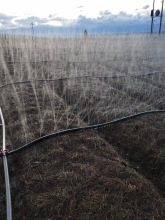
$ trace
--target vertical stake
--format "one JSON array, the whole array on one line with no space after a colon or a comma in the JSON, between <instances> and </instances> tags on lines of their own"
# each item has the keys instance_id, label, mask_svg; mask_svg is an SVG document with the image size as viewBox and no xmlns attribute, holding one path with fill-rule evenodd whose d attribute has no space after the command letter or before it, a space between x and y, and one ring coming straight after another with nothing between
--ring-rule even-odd
<instances>
[{"instance_id":1,"label":"vertical stake","mask_svg":"<svg viewBox=\"0 0 165 220\"><path fill-rule=\"evenodd\" d=\"M163 15L163 10L164 0L162 0L162 5L161 12L160 19L159 32L159 36L161 32L162 19Z\"/></svg>"},{"instance_id":2,"label":"vertical stake","mask_svg":"<svg viewBox=\"0 0 165 220\"><path fill-rule=\"evenodd\" d=\"M6 149L5 136L5 124L2 112L1 107L0 108L0 115L2 124L3 134L3 143L2 150L4 151Z\"/></svg>"},{"instance_id":3,"label":"vertical stake","mask_svg":"<svg viewBox=\"0 0 165 220\"><path fill-rule=\"evenodd\" d=\"M152 13L151 26L151 35L153 32L153 26L154 14L154 10L155 0L153 0L153 8Z\"/></svg>"},{"instance_id":4,"label":"vertical stake","mask_svg":"<svg viewBox=\"0 0 165 220\"><path fill-rule=\"evenodd\" d=\"M8 167L7 159L5 149L6 151L5 135L5 124L1 108L0 109L0 117L2 122L3 136L3 150L2 148L3 153L3 157L4 171L5 176L6 192L6 204L7 216L7 220L12 220L12 212L11 199L10 184L9 178Z\"/></svg>"}]
</instances>

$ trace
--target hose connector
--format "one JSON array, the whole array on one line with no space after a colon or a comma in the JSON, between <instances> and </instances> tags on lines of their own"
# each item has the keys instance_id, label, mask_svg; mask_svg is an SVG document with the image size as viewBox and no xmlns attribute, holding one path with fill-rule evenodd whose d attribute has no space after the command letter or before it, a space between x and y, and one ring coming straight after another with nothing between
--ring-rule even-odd
<instances>
[{"instance_id":1,"label":"hose connector","mask_svg":"<svg viewBox=\"0 0 165 220\"><path fill-rule=\"evenodd\" d=\"M2 150L1 148L0 152L0 156L3 156L4 152L6 155L9 153L9 149Z\"/></svg>"}]
</instances>

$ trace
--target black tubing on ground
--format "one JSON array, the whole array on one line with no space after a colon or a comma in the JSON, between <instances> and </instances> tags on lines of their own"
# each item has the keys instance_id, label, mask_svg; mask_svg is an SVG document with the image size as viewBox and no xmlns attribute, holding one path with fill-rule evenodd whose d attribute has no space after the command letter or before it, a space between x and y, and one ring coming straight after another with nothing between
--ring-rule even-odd
<instances>
[{"instance_id":1,"label":"black tubing on ground","mask_svg":"<svg viewBox=\"0 0 165 220\"><path fill-rule=\"evenodd\" d=\"M126 121L127 120L135 118L143 115L152 114L161 113L165 113L165 110L151 110L153 111L148 111L142 112L132 115L131 115L124 117L116 119L112 121L100 124L93 125L84 127L74 128L61 131L57 132L44 136L41 137L32 141L29 143L15 150L9 152L7 155L8 156L15 154L32 146L44 140L54 137L60 136L71 133L78 132L78 131L94 129L108 126L112 124L114 124ZM0 155L1 158L3 156L1 155Z\"/></svg>"},{"instance_id":2,"label":"black tubing on ground","mask_svg":"<svg viewBox=\"0 0 165 220\"><path fill-rule=\"evenodd\" d=\"M46 60L30 61L6 61L6 63L11 64L25 64L30 63L28 64L43 63L50 63L52 62L65 63L63 62L68 63L99 63L103 64L109 62L119 61L122 59L118 58L114 58L116 59L112 59L104 61L100 62L102 61L94 61L96 62L90 61L75 61L59 60ZM136 59L136 61L152 60L164 59L165 57L145 57L147 58ZM125 61L129 61L133 60L132 58L128 58L123 60L125 63ZM55 54L58 55L63 55L61 54Z\"/></svg>"},{"instance_id":3,"label":"black tubing on ground","mask_svg":"<svg viewBox=\"0 0 165 220\"><path fill-rule=\"evenodd\" d=\"M0 86L0 89L2 89L8 86L18 84L34 82L49 82L66 80L70 80L84 78L92 78L103 79L124 78L129 77L133 77L137 78L135 77L147 76L157 74L165 74L165 71L153 71L155 72L151 72L137 75L138 74L126 75L110 76L92 76L88 75L73 77L60 78L54 79L33 79L22 81L18 81L10 83L5 84Z\"/></svg>"}]
</instances>

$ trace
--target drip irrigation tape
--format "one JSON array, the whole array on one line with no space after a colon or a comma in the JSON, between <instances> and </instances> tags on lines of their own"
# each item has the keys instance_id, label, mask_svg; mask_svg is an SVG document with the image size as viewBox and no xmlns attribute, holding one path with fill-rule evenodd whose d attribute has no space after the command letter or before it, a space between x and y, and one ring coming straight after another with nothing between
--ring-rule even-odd
<instances>
[{"instance_id":1,"label":"drip irrigation tape","mask_svg":"<svg viewBox=\"0 0 165 220\"><path fill-rule=\"evenodd\" d=\"M132 115L131 115L124 117L116 119L112 121L100 124L93 125L84 127L74 128L61 131L50 134L39 138L34 140L31 142L15 150L11 151L7 154L7 156L15 154L32 146L38 143L48 139L54 137L65 135L67 134L76 132L86 130L95 129L105 127L110 125L115 124L129 120L137 117L149 114L164 113L165 113L165 110L153 110L151 111L142 112Z\"/></svg>"},{"instance_id":2,"label":"drip irrigation tape","mask_svg":"<svg viewBox=\"0 0 165 220\"><path fill-rule=\"evenodd\" d=\"M4 88L11 85L26 83L35 82L48 82L68 80L88 78L105 79L112 79L123 78L132 77L137 78L143 76L147 76L157 74L165 74L165 71L154 71L156 72L151 72L143 74L138 74L140 75L134 74L136 75L131 74L133 75L126 75L110 76L92 76L88 75L73 77L69 77L53 79L33 79L22 81L18 81L10 83L5 84L0 86L0 89Z\"/></svg>"},{"instance_id":3,"label":"drip irrigation tape","mask_svg":"<svg viewBox=\"0 0 165 220\"><path fill-rule=\"evenodd\" d=\"M120 58L112 59L104 61L100 62L102 61L75 61L59 60L46 60L30 61L6 61L7 64L26 64L30 63L28 64L43 63L49 63L56 62L65 63L63 62L72 64L81 63L79 64L90 63L105 64L109 62L114 62L114 61L118 62L117 61L121 62L121 60L124 61L124 62L133 60L134 61L136 60L137 62L141 61L154 60L164 59L165 57L151 57L139 59L134 58L122 59L122 57ZM55 54L59 56L64 56L68 54Z\"/></svg>"}]
</instances>

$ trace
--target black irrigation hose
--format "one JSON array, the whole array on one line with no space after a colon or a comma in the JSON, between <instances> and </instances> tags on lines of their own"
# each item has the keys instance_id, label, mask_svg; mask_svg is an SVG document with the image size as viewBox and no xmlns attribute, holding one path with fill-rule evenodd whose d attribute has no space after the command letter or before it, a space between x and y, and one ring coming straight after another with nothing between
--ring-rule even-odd
<instances>
[{"instance_id":1,"label":"black irrigation hose","mask_svg":"<svg viewBox=\"0 0 165 220\"><path fill-rule=\"evenodd\" d=\"M18 84L34 82L44 82L49 81L47 82L54 81L70 80L84 78L89 78L106 79L113 79L120 78L133 77L137 78L135 77L147 76L157 74L165 74L165 71L154 71L156 72L151 72L143 74L135 75L137 74L133 75L134 74L130 75L126 75L112 76L92 76L88 75L73 77L60 78L54 79L35 79L22 81L18 81L10 83L5 84L0 86L0 90L1 89L8 86Z\"/></svg>"},{"instance_id":2,"label":"black irrigation hose","mask_svg":"<svg viewBox=\"0 0 165 220\"><path fill-rule=\"evenodd\" d=\"M88 130L93 129L104 127L114 124L126 121L127 120L135 118L143 115L152 114L161 113L165 113L165 110L154 110L150 111L142 112L132 115L121 118L116 119L112 121L100 124L93 125L84 127L74 128L61 131L50 134L39 138L34 140L31 142L15 150L9 152L7 155L8 156L15 154L32 146L44 140L46 140L52 137L62 136L63 135L80 131L84 130ZM2 157L1 155L0 157Z\"/></svg>"},{"instance_id":3,"label":"black irrigation hose","mask_svg":"<svg viewBox=\"0 0 165 220\"><path fill-rule=\"evenodd\" d=\"M115 59L116 58L108 60L102 62L100 61L75 61L59 60L46 60L30 61L6 61L6 63L11 64L24 64L31 63L29 64L42 63L46 63L57 62L64 63L64 62L72 64L79 63L83 63L81 64L88 63L93 63L104 64L108 62L121 61L121 58L117 58ZM152 60L165 59L165 57L149 57L147 58L139 59L135 60L139 62L140 61ZM135 59L129 58L127 59L123 59L123 61L130 61ZM67 55L65 54L56 54L59 55Z\"/></svg>"}]
</instances>

